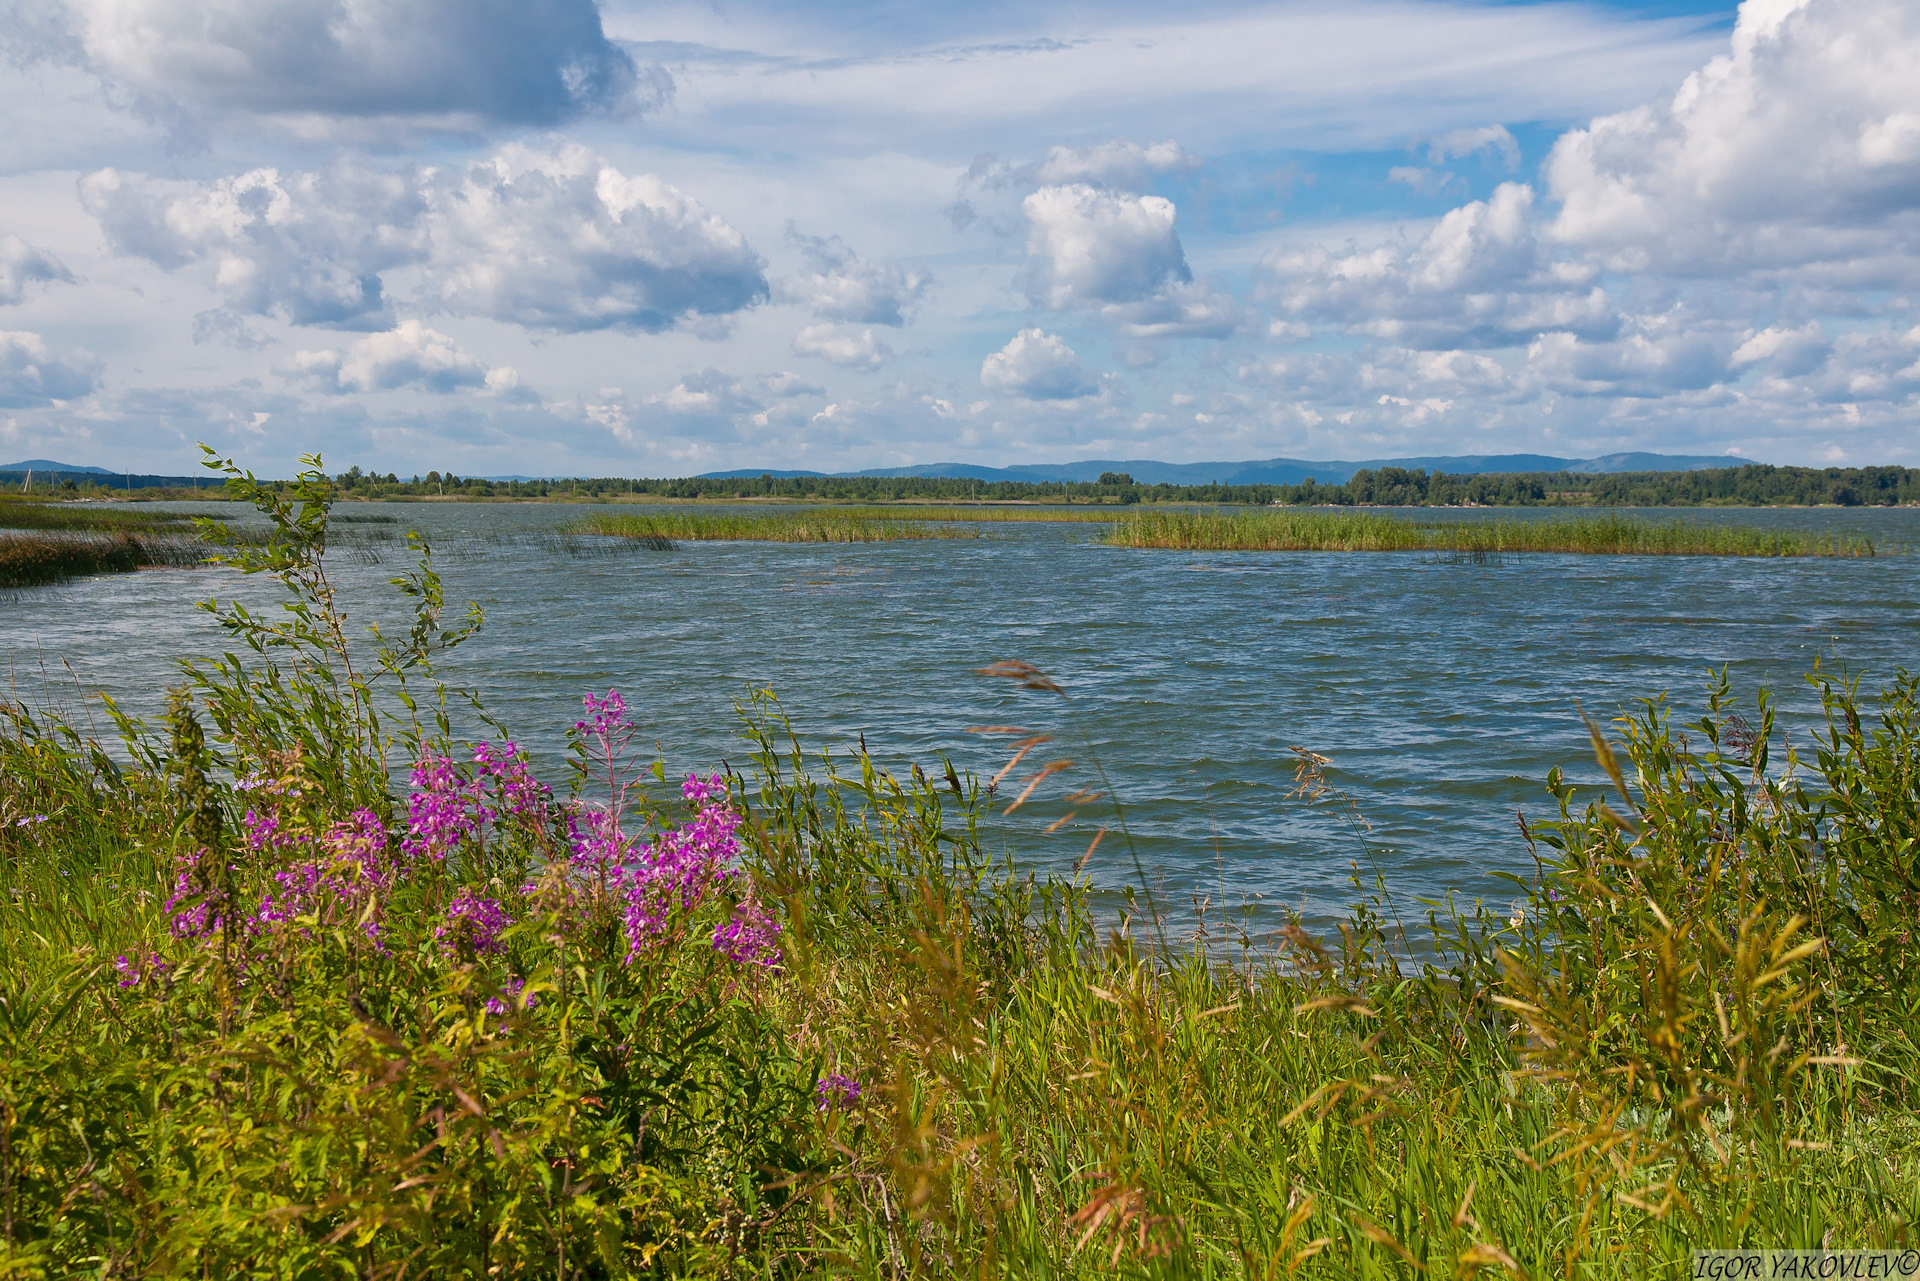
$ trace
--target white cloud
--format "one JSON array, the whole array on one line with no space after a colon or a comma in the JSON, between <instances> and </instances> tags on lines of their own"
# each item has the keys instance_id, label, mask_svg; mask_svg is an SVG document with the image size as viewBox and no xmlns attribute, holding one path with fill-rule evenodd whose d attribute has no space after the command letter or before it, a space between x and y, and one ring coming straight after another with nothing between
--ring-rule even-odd
<instances>
[{"instance_id":1,"label":"white cloud","mask_svg":"<svg viewBox=\"0 0 1920 1281\"><path fill-rule=\"evenodd\" d=\"M80 197L116 250L173 269L200 263L232 312L278 316L295 324L377 329L394 323L384 275L399 268L419 267L424 285L412 308L486 317L535 329L568 332L618 329L654 332L730 315L767 297L763 263L739 231L655 175L627 175L580 147L548 153L510 146L460 171L381 169L348 160L314 173L260 169L210 183L159 183L103 169L80 180Z\"/></svg>"},{"instance_id":2,"label":"white cloud","mask_svg":"<svg viewBox=\"0 0 1920 1281\"><path fill-rule=\"evenodd\" d=\"M1906 0L1749 0L1741 8L1730 50L1690 76L1672 98L1599 119L1560 138L1545 165L1550 193L1561 205L1550 234L1567 247L1601 255L1615 269L1693 276L1816 269L1817 278L1888 284L1920 281L1920 73L1920 8Z\"/></svg>"},{"instance_id":3,"label":"white cloud","mask_svg":"<svg viewBox=\"0 0 1920 1281\"><path fill-rule=\"evenodd\" d=\"M1029 222L1028 251L1033 260L1026 275L1026 290L1035 305L1056 309L1139 302L1157 294L1167 286L1192 280L1175 226L1176 209L1172 202L1160 197L1117 194L1081 184L1040 188L1024 200L1021 207Z\"/></svg>"},{"instance_id":4,"label":"white cloud","mask_svg":"<svg viewBox=\"0 0 1920 1281\"><path fill-rule=\"evenodd\" d=\"M625 175L583 148L569 147L549 154L511 146L432 192L433 244L429 291L452 313L481 315L527 327L567 332L618 329L658 332L700 318L730 315L767 298L763 261L739 231L654 174Z\"/></svg>"},{"instance_id":5,"label":"white cloud","mask_svg":"<svg viewBox=\"0 0 1920 1281\"><path fill-rule=\"evenodd\" d=\"M55 355L38 333L0 330L0 407L24 408L77 399L89 395L99 384L99 362L84 352L63 356Z\"/></svg>"},{"instance_id":6,"label":"white cloud","mask_svg":"<svg viewBox=\"0 0 1920 1281\"><path fill-rule=\"evenodd\" d=\"M19 304L27 296L28 286L35 283L73 282L73 276L56 256L34 247L14 234L0 235L0 305Z\"/></svg>"},{"instance_id":7,"label":"white cloud","mask_svg":"<svg viewBox=\"0 0 1920 1281\"><path fill-rule=\"evenodd\" d=\"M1224 290L1202 282L1180 282L1165 284L1156 294L1134 303L1110 304L1100 310L1103 318L1115 324L1121 336L1138 339L1183 337L1225 339L1256 318L1253 312Z\"/></svg>"},{"instance_id":8,"label":"white cloud","mask_svg":"<svg viewBox=\"0 0 1920 1281\"><path fill-rule=\"evenodd\" d=\"M410 319L388 332L368 335L342 350L299 350L292 359L289 372L309 379L325 391L336 393L389 391L405 388L443 394L467 387L482 387L499 395L518 387L518 373L509 366L488 370L446 335Z\"/></svg>"},{"instance_id":9,"label":"white cloud","mask_svg":"<svg viewBox=\"0 0 1920 1281\"><path fill-rule=\"evenodd\" d=\"M1516 139L1502 124L1456 129L1440 134L1428 143L1429 158L1434 163L1444 163L1452 159L1463 158L1485 151L1497 154L1509 169L1517 168L1521 159L1520 147Z\"/></svg>"},{"instance_id":10,"label":"white cloud","mask_svg":"<svg viewBox=\"0 0 1920 1281\"><path fill-rule=\"evenodd\" d=\"M118 253L145 258L171 270L196 262L212 266L212 284L233 313L278 316L294 324L373 329L393 323L381 276L385 271L423 261L428 253L427 204L419 176L409 166L387 172L345 159L325 170L293 173L265 167L208 183L158 182L107 169L85 175L79 182L80 203L99 223L109 243Z\"/></svg>"},{"instance_id":11,"label":"white cloud","mask_svg":"<svg viewBox=\"0 0 1920 1281\"><path fill-rule=\"evenodd\" d=\"M808 307L817 319L900 327L906 324L931 285L931 276L923 270L907 267L896 261L874 262L861 258L837 236L823 238L800 235L789 227L789 237L800 249L806 264L802 270L775 283L779 300Z\"/></svg>"},{"instance_id":12,"label":"white cloud","mask_svg":"<svg viewBox=\"0 0 1920 1281\"><path fill-rule=\"evenodd\" d=\"M1122 139L1085 147L1053 146L1043 161L1032 167L1033 186L1085 184L1124 190L1137 190L1155 175L1195 172L1202 162L1171 139L1145 146Z\"/></svg>"},{"instance_id":13,"label":"white cloud","mask_svg":"<svg viewBox=\"0 0 1920 1281\"><path fill-rule=\"evenodd\" d=\"M1539 239L1531 187L1507 182L1486 201L1475 201L1446 213L1415 248L1386 245L1337 253L1319 247L1272 252L1263 260L1264 292L1292 316L1343 323L1351 331L1406 344L1434 347L1497 347L1529 342L1542 332L1564 331L1590 338L1609 338L1620 329L1620 317L1589 267L1556 261Z\"/></svg>"},{"instance_id":14,"label":"white cloud","mask_svg":"<svg viewBox=\"0 0 1920 1281\"><path fill-rule=\"evenodd\" d=\"M152 113L176 117L239 112L281 118L306 131L325 121L346 118L399 118L456 128L483 122L551 126L591 111L658 106L671 91L671 79L658 68L637 68L629 55L606 39L594 0L527 0L475 4L457 0L66 0L53 0L30 32L15 38L15 53L81 64L121 93L134 95Z\"/></svg>"},{"instance_id":15,"label":"white cloud","mask_svg":"<svg viewBox=\"0 0 1920 1281\"><path fill-rule=\"evenodd\" d=\"M1059 336L1046 334L1039 327L1022 330L1001 349L984 359L979 380L989 390L1033 400L1071 400L1094 395L1099 389L1098 381L1086 369L1074 351Z\"/></svg>"},{"instance_id":16,"label":"white cloud","mask_svg":"<svg viewBox=\"0 0 1920 1281\"><path fill-rule=\"evenodd\" d=\"M875 370L893 355L888 345L877 340L871 328L862 329L824 324L805 327L793 338L792 349L796 354L817 357L845 368L867 371Z\"/></svg>"}]
</instances>

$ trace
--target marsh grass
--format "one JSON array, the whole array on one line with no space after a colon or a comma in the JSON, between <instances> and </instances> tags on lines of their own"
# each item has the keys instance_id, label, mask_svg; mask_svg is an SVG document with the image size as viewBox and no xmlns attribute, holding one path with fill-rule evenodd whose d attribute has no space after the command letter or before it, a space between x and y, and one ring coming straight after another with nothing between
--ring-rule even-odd
<instances>
[{"instance_id":1,"label":"marsh grass","mask_svg":"<svg viewBox=\"0 0 1920 1281\"><path fill-rule=\"evenodd\" d=\"M48 502L0 495L0 529L112 533L136 533L189 529L192 518L180 514L137 511L113 505Z\"/></svg>"},{"instance_id":2,"label":"marsh grass","mask_svg":"<svg viewBox=\"0 0 1920 1281\"><path fill-rule=\"evenodd\" d=\"M1436 551L1467 554L1542 553L1772 557L1871 557L1877 553L1872 541L1858 537L1680 521L1648 522L1610 515L1537 521L1493 520L1421 525L1397 517L1365 512L1307 512L1282 510L1229 513L1143 511L1115 524L1106 541L1116 546L1194 550L1358 551Z\"/></svg>"},{"instance_id":3,"label":"marsh grass","mask_svg":"<svg viewBox=\"0 0 1920 1281\"><path fill-rule=\"evenodd\" d=\"M126 533L106 534L0 534L0 588L42 585L71 577L163 567L188 568L207 564L212 549L195 533L184 532L176 534L140 535Z\"/></svg>"},{"instance_id":4,"label":"marsh grass","mask_svg":"<svg viewBox=\"0 0 1920 1281\"><path fill-rule=\"evenodd\" d=\"M644 513L592 513L566 525L561 532L640 540L653 547L680 541L759 541L801 543L850 543L978 537L976 533L929 521L873 511L824 508L762 512L748 514L696 512L683 509Z\"/></svg>"}]
</instances>

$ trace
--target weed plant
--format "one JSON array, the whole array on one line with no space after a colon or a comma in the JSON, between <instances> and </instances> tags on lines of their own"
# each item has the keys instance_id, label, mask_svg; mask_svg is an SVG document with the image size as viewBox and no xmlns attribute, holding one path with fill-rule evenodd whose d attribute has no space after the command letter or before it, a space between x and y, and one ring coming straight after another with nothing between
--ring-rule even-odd
<instances>
[{"instance_id":1,"label":"weed plant","mask_svg":"<svg viewBox=\"0 0 1920 1281\"><path fill-rule=\"evenodd\" d=\"M1376 551L1430 550L1468 554L1550 552L1581 554L1871 557L1877 552L1866 538L1677 521L1645 522L1612 515L1539 521L1492 520L1423 526L1384 514L1342 512L1256 511L1229 513L1144 511L1115 524L1107 539L1112 545L1193 550Z\"/></svg>"},{"instance_id":2,"label":"weed plant","mask_svg":"<svg viewBox=\"0 0 1920 1281\"><path fill-rule=\"evenodd\" d=\"M1910 944L1920 893L1920 681L1903 674L1880 696L1816 671L1827 720L1813 742L1788 750L1764 696L1745 720L1718 677L1699 721L1680 728L1660 698L1593 740L1611 790L1589 798L1551 775L1551 814L1524 827L1540 866L1511 914L1434 903L1416 937L1375 882L1337 933L1175 940L1147 894L1124 920L1095 922L1081 880L1040 879L988 855L985 824L1085 767L1041 758L1046 735L1024 735L987 785L941 761L892 770L866 753L809 757L767 693L742 707L752 764L677 781L633 751L639 730L617 692L587 694L557 787L505 736L456 745L433 661L482 622L450 626L429 557L397 581L417 611L404 637L350 638L324 562L331 488L316 460L283 492L233 472L230 487L271 518L273 537L225 554L288 589L284 618L209 601L235 651L186 666L164 729L112 713L125 743L120 758L65 718L6 704L0 758L0 1276L325 1277L642 1276L1677 1277L1692 1246L1912 1245L1920 1206L1920 1135L1913 1098L1920 988ZM1325 758L1301 751L1299 803L1346 806ZM988 667L1037 703L1065 706L1062 686L1023 663ZM1118 815L1087 854L1125 847Z\"/></svg>"}]
</instances>

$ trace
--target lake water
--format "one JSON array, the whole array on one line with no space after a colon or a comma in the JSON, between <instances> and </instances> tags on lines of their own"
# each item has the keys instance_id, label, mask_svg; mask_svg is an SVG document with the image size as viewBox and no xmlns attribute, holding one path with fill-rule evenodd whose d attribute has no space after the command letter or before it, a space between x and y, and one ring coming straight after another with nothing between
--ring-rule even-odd
<instances>
[{"instance_id":1,"label":"lake water","mask_svg":"<svg viewBox=\"0 0 1920 1281\"><path fill-rule=\"evenodd\" d=\"M1814 702L1800 678L1819 659L1881 678L1920 661L1920 556L1864 560L1526 556L1480 565L1429 554L1193 553L1098 546L1096 525L983 524L980 539L829 546L717 543L580 556L549 532L581 509L550 505L390 504L343 507L348 515L394 516L432 538L451 601L478 600L487 625L442 666L446 679L473 687L558 783L561 740L583 692L615 686L676 771L743 761L733 705L751 687L771 686L808 742L840 749L863 736L878 757L936 768L938 753L986 777L1006 763L1004 740L966 732L971 725L1010 724L1055 734L1002 787L1022 786L1032 764L1065 757L1079 762L990 828L995 841L1038 869L1066 869L1111 814L1094 805L1050 835L1069 789L1095 786L1089 748L1106 767L1142 860L1166 900L1291 904L1317 918L1351 900L1349 866L1366 855L1335 803L1292 800L1294 745L1331 757L1330 781L1354 799L1388 883L1401 895L1513 895L1490 874L1531 867L1514 814L1546 815L1541 779L1557 763L1581 780L1595 777L1578 709L1604 719L1661 690L1697 719L1708 669L1729 664L1737 689L1772 684L1800 741ZM21 696L72 700L75 679L149 713L161 707L179 657L215 652L222 636L192 602L213 593L267 602L270 584L206 569L102 577L0 596L0 640ZM1920 510L1680 512L1680 517L1832 530L1920 548ZM385 582L406 562L398 543L333 556L358 618L396 617ZM1032 662L1067 688L1066 700L974 674L1001 658ZM1096 886L1115 891L1135 876L1126 845L1110 833L1087 868ZM1557 514L1417 511L1421 520Z\"/></svg>"}]
</instances>

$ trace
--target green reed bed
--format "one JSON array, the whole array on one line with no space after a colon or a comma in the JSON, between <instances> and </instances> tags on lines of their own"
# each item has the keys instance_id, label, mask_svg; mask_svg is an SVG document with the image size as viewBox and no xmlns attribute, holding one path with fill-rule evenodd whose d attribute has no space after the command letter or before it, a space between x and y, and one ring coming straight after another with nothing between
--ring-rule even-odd
<instances>
[{"instance_id":1,"label":"green reed bed","mask_svg":"<svg viewBox=\"0 0 1920 1281\"><path fill-rule=\"evenodd\" d=\"M1779 557L1872 557L1877 551L1871 540L1850 536L1681 521L1649 522L1614 516L1537 521L1495 520L1420 525L1395 516L1360 512L1255 511L1238 513L1146 512L1116 523L1107 540L1117 546L1209 550L1359 551L1441 551L1468 554L1499 553L1541 553Z\"/></svg>"},{"instance_id":2,"label":"green reed bed","mask_svg":"<svg viewBox=\"0 0 1920 1281\"><path fill-rule=\"evenodd\" d=\"M1106 833L1087 858L1127 867L1125 832L1065 763L1021 739L996 791L940 758L913 765L803 752L768 695L745 706L743 768L675 782L637 753L647 710L590 693L562 761L535 761L508 742L455 743L431 663L482 623L448 626L430 563L403 579L416 622L360 653L338 615L321 553L329 489L316 461L287 496L239 485L275 521L277 539L229 555L285 584L291 616L216 606L233 651L187 666L165 726L119 719L119 763L74 722L0 700L0 1276L546 1277L1571 1278L1687 1277L1693 1247L1910 1246L1920 1221L1920 961L1911 945L1920 817L1920 679L1901 674L1877 695L1815 672L1824 718L1791 759L1765 694L1738 707L1723 675L1687 724L1659 698L1592 736L1605 788L1579 794L1555 770L1522 831L1538 860L1508 909L1435 906L1424 922L1366 888L1336 933L1239 933L1215 916L1184 939L1142 885L1125 929L1092 917L1083 880L1035 876L987 852L1021 830L1034 788L1070 788ZM1062 687L1026 664L998 663L1032 725L1068 715ZM1296 803L1350 810L1316 756L1302 755Z\"/></svg>"},{"instance_id":3,"label":"green reed bed","mask_svg":"<svg viewBox=\"0 0 1920 1281\"><path fill-rule=\"evenodd\" d=\"M857 543L908 540L976 537L972 532L917 519L833 509L756 512L748 514L698 512L680 509L645 513L592 513L566 525L561 532L633 539L665 546L680 541L757 541L803 543Z\"/></svg>"},{"instance_id":4,"label":"green reed bed","mask_svg":"<svg viewBox=\"0 0 1920 1281\"><path fill-rule=\"evenodd\" d=\"M129 533L184 529L190 527L191 518L180 514L139 511L101 504L60 503L0 496L0 529Z\"/></svg>"},{"instance_id":5,"label":"green reed bed","mask_svg":"<svg viewBox=\"0 0 1920 1281\"><path fill-rule=\"evenodd\" d=\"M191 567L207 563L211 549L196 534L158 535L37 535L0 532L0 588L41 585L72 577L159 567Z\"/></svg>"}]
</instances>

